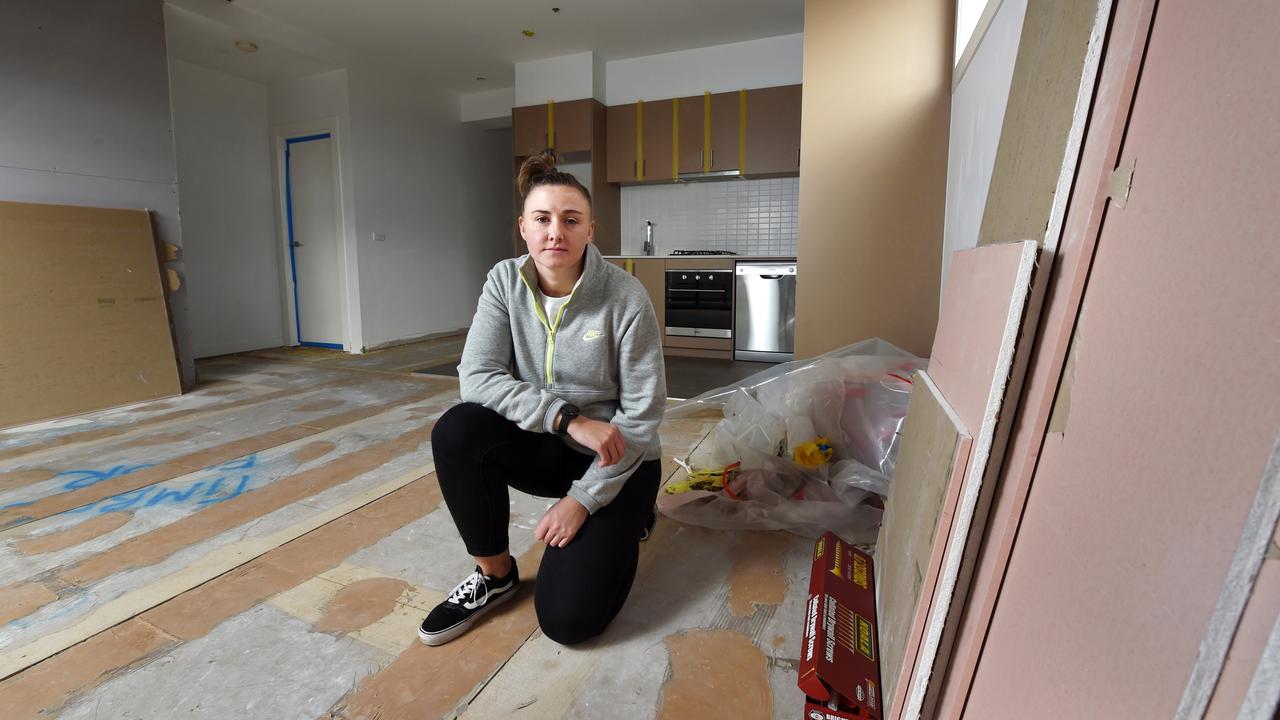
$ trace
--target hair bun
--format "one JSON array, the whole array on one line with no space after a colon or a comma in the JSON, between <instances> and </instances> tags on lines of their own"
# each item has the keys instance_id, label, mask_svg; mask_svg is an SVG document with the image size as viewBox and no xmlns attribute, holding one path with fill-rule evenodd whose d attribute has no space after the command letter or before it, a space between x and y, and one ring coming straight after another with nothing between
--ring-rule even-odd
<instances>
[{"instance_id":1,"label":"hair bun","mask_svg":"<svg viewBox=\"0 0 1280 720\"><path fill-rule=\"evenodd\" d=\"M526 158L523 162L517 174L517 188L521 197L526 196L534 184L534 180L539 176L556 172L558 158L553 148L547 148Z\"/></svg>"}]
</instances>

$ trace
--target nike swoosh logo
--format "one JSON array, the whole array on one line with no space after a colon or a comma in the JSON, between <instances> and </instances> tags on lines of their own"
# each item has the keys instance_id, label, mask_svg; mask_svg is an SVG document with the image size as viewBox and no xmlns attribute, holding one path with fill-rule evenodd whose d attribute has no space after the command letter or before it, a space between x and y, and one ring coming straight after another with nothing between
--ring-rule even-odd
<instances>
[{"instance_id":1,"label":"nike swoosh logo","mask_svg":"<svg viewBox=\"0 0 1280 720\"><path fill-rule=\"evenodd\" d=\"M592 341L600 338L604 336L604 334L601 330L588 330L583 336L583 341Z\"/></svg>"}]
</instances>

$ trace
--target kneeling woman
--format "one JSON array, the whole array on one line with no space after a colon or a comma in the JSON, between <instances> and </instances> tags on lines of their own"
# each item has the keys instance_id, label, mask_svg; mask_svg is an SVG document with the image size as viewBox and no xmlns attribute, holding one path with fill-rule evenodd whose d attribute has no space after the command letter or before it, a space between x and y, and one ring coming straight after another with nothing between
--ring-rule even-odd
<instances>
[{"instance_id":1,"label":"kneeling woman","mask_svg":"<svg viewBox=\"0 0 1280 720\"><path fill-rule=\"evenodd\" d=\"M443 644L466 631L480 615L514 594L521 580L508 542L509 487L541 497L559 498L536 525L535 539L548 545L536 577L535 606L543 634L566 645L600 634L622 608L634 581L639 542L652 527L654 503L660 480L659 430L666 398L661 341L653 307L643 286L625 271L606 262L591 243L594 231L589 191L570 174L556 170L554 152L545 151L524 161L517 183L524 202L518 225L529 255L500 262L489 272L458 368L463 402L440 417L431 436L436 470L446 504L476 567L422 623L418 636L429 645Z\"/></svg>"}]
</instances>

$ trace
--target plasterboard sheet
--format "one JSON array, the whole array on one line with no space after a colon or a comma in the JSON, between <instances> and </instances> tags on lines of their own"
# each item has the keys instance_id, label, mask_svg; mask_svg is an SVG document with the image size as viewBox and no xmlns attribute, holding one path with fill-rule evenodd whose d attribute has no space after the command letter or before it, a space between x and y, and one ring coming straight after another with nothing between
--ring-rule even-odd
<instances>
[{"instance_id":1,"label":"plasterboard sheet","mask_svg":"<svg viewBox=\"0 0 1280 720\"><path fill-rule=\"evenodd\" d=\"M899 716L935 587L970 450L972 438L927 373L919 372L914 377L913 390L902 431L900 450L876 546L877 581L883 696L890 703L888 718Z\"/></svg>"},{"instance_id":2,"label":"plasterboard sheet","mask_svg":"<svg viewBox=\"0 0 1280 720\"><path fill-rule=\"evenodd\" d=\"M1061 225L1054 225L1054 215L1050 215L1043 245L1052 251L1053 273L1038 273L1027 317L1038 318L1037 342L1031 350L1015 425L1012 429L981 545L982 552L976 561L938 712L941 717L960 713L964 707L992 618L1046 431L1062 433L1069 416L1071 380L1074 376L1075 321L1094 252L1097 232L1107 206L1108 172L1120 163L1117 159L1154 8L1154 0L1119 5L1112 16L1110 2L1099 2L1088 47L1076 44L1071 52L1088 54L1077 92L1076 121L1089 128L1080 150L1079 166L1064 161L1059 187L1071 189L1071 212L1063 216ZM1042 309L1036 311L1037 295L1042 298ZM1028 102L1026 113L1035 113ZM1101 56L1105 37L1105 59Z\"/></svg>"},{"instance_id":3,"label":"plasterboard sheet","mask_svg":"<svg viewBox=\"0 0 1280 720\"><path fill-rule=\"evenodd\" d=\"M0 428L177 394L180 385L150 217L146 211L0 202L0 336L6 339L0 354Z\"/></svg>"},{"instance_id":4,"label":"plasterboard sheet","mask_svg":"<svg viewBox=\"0 0 1280 720\"><path fill-rule=\"evenodd\" d=\"M1141 73L1130 110L1115 119L1124 132L1117 161L1097 168L1104 175L1137 159L1127 207L1106 206L1075 325L1079 339L1069 415L1059 432L1045 435L964 714L983 718L1024 717L1048 706L1064 716L1089 715L1104 707L1114 717L1173 717L1216 605L1280 420L1280 364L1275 362L1280 248L1270 230L1280 163L1275 162L1280 96L1255 91L1273 85L1274 40L1265 29L1280 23L1280 4L1259 4L1235 13L1216 5L1158 3L1140 64ZM1207 380L1222 371L1225 358L1250 358L1244 382L1230 392ZM1095 184L1082 176L1077 186Z\"/></svg>"},{"instance_id":5,"label":"plasterboard sheet","mask_svg":"<svg viewBox=\"0 0 1280 720\"><path fill-rule=\"evenodd\" d=\"M1036 243L1029 241L979 247L952 253L937 331L927 371L955 410L966 427L978 431L988 410L999 410L999 405L990 408L993 384L1006 380L996 374L1007 344L1011 347L1018 327L1008 328L1010 307L1025 297L1025 287L1019 289L1019 269L1034 252ZM1020 324L1020 316L1011 321Z\"/></svg>"},{"instance_id":6,"label":"plasterboard sheet","mask_svg":"<svg viewBox=\"0 0 1280 720\"><path fill-rule=\"evenodd\" d=\"M1036 241L985 246L953 253L928 372L974 438L969 461L959 493L955 514L901 718L921 718L930 691L930 679L938 662L947 660L940 649L965 559L967 542L982 496L982 485L996 435L996 422L1004 403L1014 365L1014 351L1021 329L1037 252Z\"/></svg>"}]
</instances>

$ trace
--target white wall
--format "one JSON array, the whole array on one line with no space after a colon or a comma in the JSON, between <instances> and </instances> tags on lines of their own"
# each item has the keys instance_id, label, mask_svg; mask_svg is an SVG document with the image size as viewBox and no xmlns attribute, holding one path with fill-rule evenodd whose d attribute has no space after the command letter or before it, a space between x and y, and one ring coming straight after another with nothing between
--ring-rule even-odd
<instances>
[{"instance_id":1,"label":"white wall","mask_svg":"<svg viewBox=\"0 0 1280 720\"><path fill-rule=\"evenodd\" d=\"M803 33L789 35L613 61L606 63L606 105L632 103L642 99L648 100L700 94L705 91L719 92L802 83Z\"/></svg>"},{"instance_id":2,"label":"white wall","mask_svg":"<svg viewBox=\"0 0 1280 720\"><path fill-rule=\"evenodd\" d=\"M469 326L487 270L510 250L510 134L459 123L458 100L406 91L416 83L382 68L357 65L348 68L354 167L356 233L359 261L363 346L370 347ZM385 233L385 241L372 241L373 232Z\"/></svg>"},{"instance_id":3,"label":"white wall","mask_svg":"<svg viewBox=\"0 0 1280 720\"><path fill-rule=\"evenodd\" d=\"M525 106L545 103L549 100L559 102L593 97L595 93L596 63L592 51L515 64L515 106Z\"/></svg>"},{"instance_id":4,"label":"white wall","mask_svg":"<svg viewBox=\"0 0 1280 720\"><path fill-rule=\"evenodd\" d=\"M172 133L162 6L157 0L123 0L89 3L72 0L49 0L37 3L5 3L0 30L0 165L0 200L151 209L160 239L181 247L175 158ZM177 337L184 385L195 381L188 310L188 294L185 288L169 295ZM183 262L169 264L183 274Z\"/></svg>"},{"instance_id":5,"label":"white wall","mask_svg":"<svg viewBox=\"0 0 1280 720\"><path fill-rule=\"evenodd\" d=\"M270 86L268 95L272 150L274 161L272 183L278 247L284 248L285 232L281 215L281 185L279 181L281 157L280 138L325 130L331 133L338 145L338 182L341 199L343 262L345 313L343 327L345 337L344 349L358 353L364 347L361 308L355 199L354 149L355 145L350 109L349 74L346 69L338 69ZM292 286L285 280L280 304L291 309L292 297L287 290ZM287 335L291 341L296 339L296 329L289 319L294 313L286 312ZM283 250L280 265L285 266Z\"/></svg>"},{"instance_id":6,"label":"white wall","mask_svg":"<svg viewBox=\"0 0 1280 720\"><path fill-rule=\"evenodd\" d=\"M272 202L267 86L175 59L169 61L179 184L183 192L182 224L194 356L199 358L286 344L281 303L281 276Z\"/></svg>"},{"instance_id":7,"label":"white wall","mask_svg":"<svg viewBox=\"0 0 1280 720\"><path fill-rule=\"evenodd\" d=\"M515 103L515 87L510 87L469 94L460 97L460 119L464 122L487 120L500 117L510 120L511 110Z\"/></svg>"},{"instance_id":8,"label":"white wall","mask_svg":"<svg viewBox=\"0 0 1280 720\"><path fill-rule=\"evenodd\" d=\"M951 253L976 246L992 174L1028 0L1003 0L952 95L942 278L944 283Z\"/></svg>"}]
</instances>

